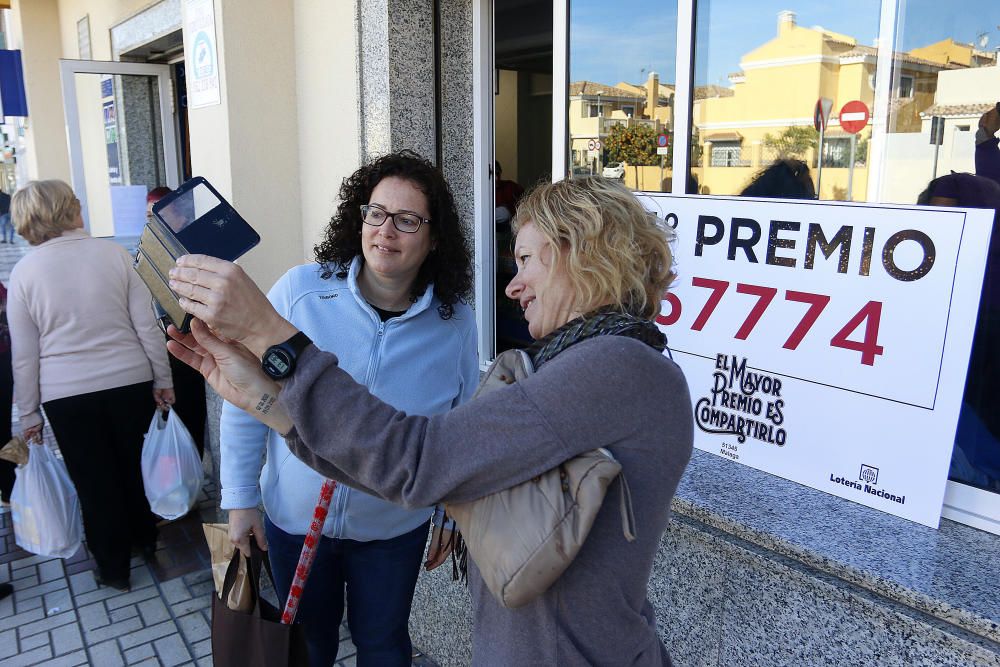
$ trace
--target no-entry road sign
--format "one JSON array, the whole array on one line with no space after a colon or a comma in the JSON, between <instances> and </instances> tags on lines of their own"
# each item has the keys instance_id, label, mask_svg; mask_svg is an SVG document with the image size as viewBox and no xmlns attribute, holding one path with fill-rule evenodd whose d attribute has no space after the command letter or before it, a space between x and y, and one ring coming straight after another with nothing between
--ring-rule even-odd
<instances>
[{"instance_id":1,"label":"no-entry road sign","mask_svg":"<svg viewBox=\"0 0 1000 667\"><path fill-rule=\"evenodd\" d=\"M839 116L839 122L842 129L846 132L854 134L860 132L867 124L870 117L870 113L867 106L863 101L855 100L845 104L840 111Z\"/></svg>"}]
</instances>

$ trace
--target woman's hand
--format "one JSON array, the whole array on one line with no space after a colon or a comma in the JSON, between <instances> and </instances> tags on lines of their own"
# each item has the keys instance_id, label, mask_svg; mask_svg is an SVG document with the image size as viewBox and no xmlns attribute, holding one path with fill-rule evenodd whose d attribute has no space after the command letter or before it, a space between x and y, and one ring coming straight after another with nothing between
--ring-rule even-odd
<instances>
[{"instance_id":1,"label":"woman's hand","mask_svg":"<svg viewBox=\"0 0 1000 667\"><path fill-rule=\"evenodd\" d=\"M444 529L440 526L434 526L424 566L426 571L431 571L444 563L452 551L454 546L454 536L453 531Z\"/></svg>"},{"instance_id":2,"label":"woman's hand","mask_svg":"<svg viewBox=\"0 0 1000 667\"><path fill-rule=\"evenodd\" d=\"M296 333L296 328L281 317L257 286L237 264L204 255L185 255L178 259L175 268L170 271L170 287L179 295L179 303L183 309L211 327L214 333L242 344L259 359L269 346L286 340Z\"/></svg>"},{"instance_id":3,"label":"woman's hand","mask_svg":"<svg viewBox=\"0 0 1000 667\"><path fill-rule=\"evenodd\" d=\"M173 355L199 372L222 398L245 411L283 435L292 429L292 422L282 407L276 401L281 387L263 372L258 358L240 343L224 341L210 331L205 323L196 319L191 322L191 334L181 334L173 325L167 329L171 339L167 344L168 349Z\"/></svg>"},{"instance_id":4,"label":"woman's hand","mask_svg":"<svg viewBox=\"0 0 1000 667\"><path fill-rule=\"evenodd\" d=\"M261 550L267 551L267 542L260 512L257 507L241 509L230 509L228 513L229 538L232 544L239 549L245 557L250 557L250 537L253 536L258 546Z\"/></svg>"},{"instance_id":5,"label":"woman's hand","mask_svg":"<svg viewBox=\"0 0 1000 667\"><path fill-rule=\"evenodd\" d=\"M22 439L27 443L35 442L40 444L42 441L42 437L43 423L26 428L22 433Z\"/></svg>"},{"instance_id":6,"label":"woman's hand","mask_svg":"<svg viewBox=\"0 0 1000 667\"><path fill-rule=\"evenodd\" d=\"M153 389L153 396L158 408L161 410L168 410L175 402L175 391L171 388L163 388L161 389Z\"/></svg>"}]
</instances>

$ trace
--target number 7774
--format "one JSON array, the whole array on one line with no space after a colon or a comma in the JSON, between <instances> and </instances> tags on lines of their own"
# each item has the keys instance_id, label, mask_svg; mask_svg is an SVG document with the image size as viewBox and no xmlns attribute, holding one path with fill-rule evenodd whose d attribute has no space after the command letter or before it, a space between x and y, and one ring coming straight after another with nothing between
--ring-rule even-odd
<instances>
[{"instance_id":1,"label":"number 7774","mask_svg":"<svg viewBox=\"0 0 1000 667\"><path fill-rule=\"evenodd\" d=\"M830 346L861 352L860 364L873 366L877 356L884 354L884 348L878 344L878 333L882 310L882 301L869 301L830 339ZM784 300L808 305L801 318L781 347L795 351L824 311L831 298L825 295L793 290L784 290ZM737 340L746 340L754 329L778 293L776 288L737 282L735 292L757 298L745 319L734 335ZM706 301L690 326L691 330L702 331L726 293L731 283L727 281L698 277L693 277L692 286L710 290ZM670 305L669 313L657 315L656 322L665 326L672 326L678 322L684 309L677 293L670 291L663 296ZM863 340L854 340L849 337L864 323Z\"/></svg>"}]
</instances>

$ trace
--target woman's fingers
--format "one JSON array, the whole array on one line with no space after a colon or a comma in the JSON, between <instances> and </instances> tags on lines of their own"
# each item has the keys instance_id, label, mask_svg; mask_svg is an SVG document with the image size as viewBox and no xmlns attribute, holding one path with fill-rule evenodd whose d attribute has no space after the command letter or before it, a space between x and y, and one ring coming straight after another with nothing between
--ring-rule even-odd
<instances>
[{"instance_id":1,"label":"woman's fingers","mask_svg":"<svg viewBox=\"0 0 1000 667\"><path fill-rule=\"evenodd\" d=\"M181 343L175 340L167 341L167 349L176 358L204 375L202 368L203 356L195 352Z\"/></svg>"},{"instance_id":2,"label":"woman's fingers","mask_svg":"<svg viewBox=\"0 0 1000 667\"><path fill-rule=\"evenodd\" d=\"M167 334L174 340L198 354L203 356L205 354L205 350L199 345L194 337L191 333L182 333L173 325L168 325Z\"/></svg>"},{"instance_id":3,"label":"woman's fingers","mask_svg":"<svg viewBox=\"0 0 1000 667\"><path fill-rule=\"evenodd\" d=\"M191 334L198 345L209 355L216 356L216 353L225 351L228 344L215 335L211 329L206 323L199 319L194 319L191 323Z\"/></svg>"},{"instance_id":4,"label":"woman's fingers","mask_svg":"<svg viewBox=\"0 0 1000 667\"><path fill-rule=\"evenodd\" d=\"M233 263L202 255L188 255L178 259L176 265L170 272L170 286L178 296L181 308L208 324L223 342L237 342L245 344L250 340L266 337L278 323L279 317L265 295L243 269Z\"/></svg>"},{"instance_id":5,"label":"woman's fingers","mask_svg":"<svg viewBox=\"0 0 1000 667\"><path fill-rule=\"evenodd\" d=\"M227 266L232 266L231 262L206 255L198 254L189 254L179 257L176 262L177 267L183 268L202 269L208 272L217 273L224 272Z\"/></svg>"}]
</instances>

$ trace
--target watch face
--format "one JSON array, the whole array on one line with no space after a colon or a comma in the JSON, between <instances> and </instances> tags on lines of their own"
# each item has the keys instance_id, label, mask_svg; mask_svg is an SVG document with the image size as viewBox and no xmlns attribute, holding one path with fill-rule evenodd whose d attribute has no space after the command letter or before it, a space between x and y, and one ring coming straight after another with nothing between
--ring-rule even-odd
<instances>
[{"instance_id":1,"label":"watch face","mask_svg":"<svg viewBox=\"0 0 1000 667\"><path fill-rule=\"evenodd\" d=\"M263 367L266 373L273 378L280 379L285 377L289 374L291 367L291 358L287 352L279 348L280 349L269 349L263 359Z\"/></svg>"}]
</instances>

